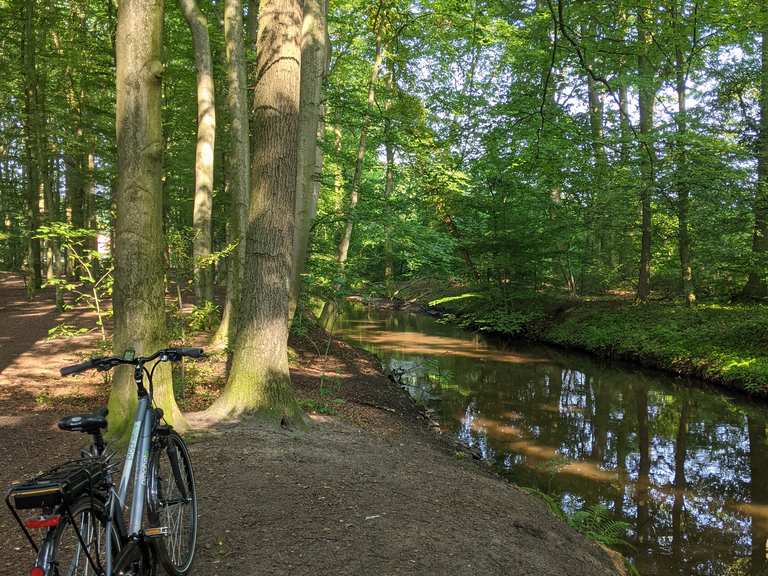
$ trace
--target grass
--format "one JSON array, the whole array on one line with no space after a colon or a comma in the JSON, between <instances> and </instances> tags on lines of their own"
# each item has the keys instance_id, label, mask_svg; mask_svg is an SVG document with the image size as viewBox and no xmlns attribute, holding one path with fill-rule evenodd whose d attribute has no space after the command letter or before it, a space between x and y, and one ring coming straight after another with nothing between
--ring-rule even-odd
<instances>
[{"instance_id":1,"label":"grass","mask_svg":"<svg viewBox=\"0 0 768 576\"><path fill-rule=\"evenodd\" d=\"M599 301L569 300L543 297L510 300L502 308L485 296L441 302L440 309L446 312L445 318L470 328L515 337L525 337L587 351L603 357L627 359L680 374L693 376L768 398L768 305L750 305L703 304L691 308L675 303L634 304L622 301Z\"/></svg>"}]
</instances>

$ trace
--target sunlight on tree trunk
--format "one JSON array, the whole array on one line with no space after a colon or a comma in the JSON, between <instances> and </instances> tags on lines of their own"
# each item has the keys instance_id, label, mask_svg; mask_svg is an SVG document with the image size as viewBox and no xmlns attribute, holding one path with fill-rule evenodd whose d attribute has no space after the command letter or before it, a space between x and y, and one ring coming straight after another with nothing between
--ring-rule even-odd
<instances>
[{"instance_id":1,"label":"sunlight on tree trunk","mask_svg":"<svg viewBox=\"0 0 768 576\"><path fill-rule=\"evenodd\" d=\"M227 103L231 120L231 149L228 159L227 169L228 173L227 184L230 200L229 227L229 242L237 242L237 248L230 257L227 269L227 290L222 319L213 340L216 345L229 345L233 340L233 328L245 262L245 235L247 227L249 184L249 144L247 102L246 67L243 39L243 7L242 0L225 0L224 13L224 32L226 45L227 77L228 82Z\"/></svg>"},{"instance_id":2,"label":"sunlight on tree trunk","mask_svg":"<svg viewBox=\"0 0 768 576\"><path fill-rule=\"evenodd\" d=\"M214 152L216 128L215 98L212 62L207 20L199 9L195 0L178 0L192 35L197 73L197 140L195 160L195 184L193 222L193 254L195 270L195 293L198 303L213 300L213 281L212 266L204 260L211 255L212 241L212 215L214 168Z\"/></svg>"},{"instance_id":3,"label":"sunlight on tree trunk","mask_svg":"<svg viewBox=\"0 0 768 576\"><path fill-rule=\"evenodd\" d=\"M652 214L652 200L656 187L655 165L656 157L653 138L654 107L656 95L656 85L653 66L649 58L648 52L653 41L649 26L653 21L651 9L647 4L643 4L638 10L637 30L638 34L638 76L640 151L640 169L641 173L640 192L641 214L641 242L640 265L637 290L637 299L641 302L647 301L650 295Z\"/></svg>"},{"instance_id":4,"label":"sunlight on tree trunk","mask_svg":"<svg viewBox=\"0 0 768 576\"><path fill-rule=\"evenodd\" d=\"M254 92L254 112L258 129L252 154L251 190L246 245L246 264L240 297L230 373L223 393L207 412L215 418L233 416L243 412L260 411L278 420L301 422L301 413L291 387L287 356L288 308L296 181L296 133L298 124L301 56L302 3L298 0L264 0L260 6L256 69L262 71Z\"/></svg>"},{"instance_id":5,"label":"sunlight on tree trunk","mask_svg":"<svg viewBox=\"0 0 768 576\"><path fill-rule=\"evenodd\" d=\"M765 299L768 295L768 282L766 282L766 259L768 255L768 8L761 2L763 22L761 41L760 93L759 100L760 111L757 162L757 180L753 206L754 218L754 226L752 248L753 263L750 270L747 282L741 293L742 298L748 300Z\"/></svg>"},{"instance_id":6,"label":"sunlight on tree trunk","mask_svg":"<svg viewBox=\"0 0 768 576\"><path fill-rule=\"evenodd\" d=\"M146 355L166 346L164 299L164 277L162 209L162 155L161 84L163 68L160 60L163 14L163 0L121 0L119 5L116 42L117 58L117 98L116 119L118 163L114 252L114 317L113 350L118 356L130 348L140 355ZM110 435L120 438L126 434L130 425L130 416L137 400L131 367L122 365L115 370L109 403ZM165 411L165 418L179 430L187 426L174 398L170 365L165 363L155 371L155 403Z\"/></svg>"},{"instance_id":7,"label":"sunlight on tree trunk","mask_svg":"<svg viewBox=\"0 0 768 576\"><path fill-rule=\"evenodd\" d=\"M320 142L323 137L324 125L321 120L322 114L322 86L327 67L329 50L326 25L327 0L305 0L302 39L301 99L298 131L297 168L297 181L295 207L295 230L294 234L289 312L289 320L293 318L300 294L302 283L302 277L308 252L311 229L317 210L323 154Z\"/></svg>"},{"instance_id":8,"label":"sunlight on tree trunk","mask_svg":"<svg viewBox=\"0 0 768 576\"><path fill-rule=\"evenodd\" d=\"M35 16L36 0L28 0L24 6L24 24L22 44L24 77L24 99L25 111L24 124L27 179L28 247L28 264L30 272L29 292L33 293L42 287L42 266L41 241L33 236L40 224L40 186L43 179L41 171L42 157L42 148L40 140L40 121L38 109L38 78L36 60L36 20Z\"/></svg>"}]
</instances>

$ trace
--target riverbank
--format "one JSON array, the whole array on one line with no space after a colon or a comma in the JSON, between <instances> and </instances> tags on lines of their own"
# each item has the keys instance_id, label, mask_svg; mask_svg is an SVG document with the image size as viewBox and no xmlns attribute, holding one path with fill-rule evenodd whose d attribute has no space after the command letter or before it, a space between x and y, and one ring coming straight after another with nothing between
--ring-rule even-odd
<instances>
[{"instance_id":1,"label":"riverbank","mask_svg":"<svg viewBox=\"0 0 768 576\"><path fill-rule=\"evenodd\" d=\"M376 359L307 325L293 330L291 373L298 397L307 411L307 431L278 429L250 418L195 433L191 448L200 498L200 539L194 573L215 576L236 570L248 574L434 574L605 575L623 573L620 559L557 520L538 499L493 476L435 434L406 394L381 373ZM75 455L83 437L58 431L55 424L62 414L88 411L103 403L109 390L98 374L60 379L56 369L95 352L97 339L93 334L46 341L47 330L63 320L44 294L27 302L21 283L9 277L0 280L0 321L8 344L0 347L0 486ZM225 356L213 354L203 362L185 363L182 404L187 411L201 410L216 398L223 383ZM31 566L31 554L9 514L0 512L0 538L5 542L0 567L1 576L16 574ZM72 326L93 327L93 317L70 309L65 318ZM200 334L188 344L202 344L208 335Z\"/></svg>"},{"instance_id":2,"label":"riverbank","mask_svg":"<svg viewBox=\"0 0 768 576\"><path fill-rule=\"evenodd\" d=\"M701 304L691 308L671 303L651 303L639 305L623 300L574 300L542 297L511 299L502 308L481 294L466 294L432 301L427 310L441 315L445 321L454 322L470 329L511 338L524 338L584 351L606 358L627 360L680 375L698 378L759 397L768 398L768 307L764 305Z\"/></svg>"}]
</instances>

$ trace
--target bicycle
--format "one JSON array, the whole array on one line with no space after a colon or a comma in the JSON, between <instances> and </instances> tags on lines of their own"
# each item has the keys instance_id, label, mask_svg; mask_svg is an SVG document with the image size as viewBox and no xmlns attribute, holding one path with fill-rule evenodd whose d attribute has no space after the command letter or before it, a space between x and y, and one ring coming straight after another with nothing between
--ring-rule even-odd
<instances>
[{"instance_id":1,"label":"bicycle","mask_svg":"<svg viewBox=\"0 0 768 576\"><path fill-rule=\"evenodd\" d=\"M204 350L197 348L168 348L146 357L138 357L130 349L121 357L115 356L96 358L60 369L62 377L94 369L105 371L122 364L133 365L138 400L120 482L116 488L111 477L118 466L113 460L115 452L109 452L102 433L107 427L107 409L102 409L92 414L65 417L58 422L59 429L90 434L93 438L92 446L82 451L80 459L68 462L11 487L5 502L38 556L29 576L154 576L157 563L161 565L169 576L187 576L194 560L197 537L197 499L193 472L188 449L183 440L163 418L163 411L153 404L153 376L155 368L162 362L201 357ZM39 516L22 521L19 511L41 509ZM46 530L41 544L37 544L31 534L32 529ZM129 487L131 491L127 528L122 513L128 509ZM146 363L157 361L147 370ZM145 374L149 389L144 386Z\"/></svg>"}]
</instances>

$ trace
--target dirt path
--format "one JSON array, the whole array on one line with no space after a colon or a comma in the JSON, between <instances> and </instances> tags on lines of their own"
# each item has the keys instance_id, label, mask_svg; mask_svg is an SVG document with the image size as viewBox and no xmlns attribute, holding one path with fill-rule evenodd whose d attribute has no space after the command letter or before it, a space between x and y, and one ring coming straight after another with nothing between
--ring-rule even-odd
<instances>
[{"instance_id":1,"label":"dirt path","mask_svg":"<svg viewBox=\"0 0 768 576\"><path fill-rule=\"evenodd\" d=\"M308 406L333 406L334 415L311 414L307 431L275 429L250 419L197 436L191 446L200 492L200 546L194 574L208 576L231 574L335 574L386 575L393 574L604 575L616 573L615 558L554 519L540 502L489 474L471 462L457 459L448 443L435 438L403 393L378 372L374 359L341 343L332 343L328 357L317 355L319 335L309 335L293 343L299 354L292 373L299 395ZM45 343L44 337L59 315L45 302L25 303L22 284L7 275L0 281L0 355L0 487L75 454L81 437L56 431L55 423L62 413L92 408L106 396L97 376L80 384L58 379L55 370L95 346L93 335ZM15 576L28 570L32 558L9 514L0 511L0 576Z\"/></svg>"}]
</instances>

